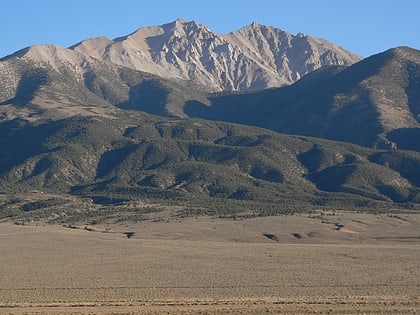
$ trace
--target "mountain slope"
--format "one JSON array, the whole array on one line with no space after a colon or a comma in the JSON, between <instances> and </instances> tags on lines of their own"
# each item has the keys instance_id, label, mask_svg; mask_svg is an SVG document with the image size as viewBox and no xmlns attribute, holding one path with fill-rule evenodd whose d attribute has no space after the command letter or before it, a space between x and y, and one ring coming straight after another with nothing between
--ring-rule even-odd
<instances>
[{"instance_id":1,"label":"mountain slope","mask_svg":"<svg viewBox=\"0 0 420 315\"><path fill-rule=\"evenodd\" d=\"M361 58L324 40L303 36L294 36L273 27L262 26L255 23L236 32L221 36L213 32L203 25L179 19L171 23L159 26L144 27L127 36L111 40L104 38L89 39L71 47L74 51L100 60L151 73L162 77L176 79L191 80L214 91L231 90L254 90L290 84L311 71L325 65L349 65L360 60Z\"/></svg>"},{"instance_id":2,"label":"mountain slope","mask_svg":"<svg viewBox=\"0 0 420 315\"><path fill-rule=\"evenodd\" d=\"M2 73L1 87L7 92L0 95L0 109L4 115L10 119L14 117L30 119L49 118L57 119L74 115L112 115L115 108L100 96L88 90L85 86L85 77L90 68L94 68L98 65L97 61L75 53L67 49L53 45L37 45L17 52L13 55L1 60L0 64L14 75Z\"/></svg>"},{"instance_id":3,"label":"mountain slope","mask_svg":"<svg viewBox=\"0 0 420 315\"><path fill-rule=\"evenodd\" d=\"M164 119L144 114L120 112L115 118L95 117L74 117L56 121L31 123L19 120L0 123L0 133L6 136L0 139L0 188L3 193L29 192L34 190L61 195L71 194L85 198L92 198L94 202L106 205L117 203L129 203L147 199L159 202L170 201L185 207L193 207L197 212L229 215L254 210L263 215L317 208L362 208L367 210L405 207L414 208L420 201L420 188L418 178L419 153L402 151L393 152L377 151L353 145L310 138L280 135L267 130L225 123L188 119L182 120Z\"/></svg>"},{"instance_id":4,"label":"mountain slope","mask_svg":"<svg viewBox=\"0 0 420 315\"><path fill-rule=\"evenodd\" d=\"M214 95L211 99L211 105L190 102L184 111L191 116L217 120L222 120L268 128L282 133L299 134L355 143L370 147L396 148L418 150L417 137L419 135L420 111L419 93L420 89L420 52L406 47L400 47L365 59L347 68L337 67L323 68L310 74L291 86L252 93Z\"/></svg>"},{"instance_id":5,"label":"mountain slope","mask_svg":"<svg viewBox=\"0 0 420 315\"><path fill-rule=\"evenodd\" d=\"M39 119L59 119L77 115L88 116L95 115L112 117L118 108L140 110L159 115L180 117L185 116L182 110L186 101L197 98L206 103L206 95L182 82L175 82L143 72L100 61L65 48L53 45L36 45L22 50L0 61L0 114L3 119L23 118L32 120Z\"/></svg>"}]
</instances>

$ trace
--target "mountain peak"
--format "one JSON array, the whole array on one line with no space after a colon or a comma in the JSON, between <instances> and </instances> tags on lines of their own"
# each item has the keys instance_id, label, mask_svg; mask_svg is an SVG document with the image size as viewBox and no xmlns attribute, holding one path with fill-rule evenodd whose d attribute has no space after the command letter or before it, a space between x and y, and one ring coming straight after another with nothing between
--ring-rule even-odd
<instances>
[{"instance_id":1,"label":"mountain peak","mask_svg":"<svg viewBox=\"0 0 420 315\"><path fill-rule=\"evenodd\" d=\"M164 29L171 29L181 27L185 24L189 22L185 19L183 18L179 18L171 22L163 24L160 26Z\"/></svg>"},{"instance_id":2,"label":"mountain peak","mask_svg":"<svg viewBox=\"0 0 420 315\"><path fill-rule=\"evenodd\" d=\"M180 24L184 24L188 22L187 21L186 19L181 17L181 18L176 19L175 22L176 23Z\"/></svg>"},{"instance_id":3,"label":"mountain peak","mask_svg":"<svg viewBox=\"0 0 420 315\"><path fill-rule=\"evenodd\" d=\"M271 27L258 23L257 21L253 21L252 23L240 28L237 30L233 31L230 33L228 34L231 34L239 32L247 32L251 33L253 32L260 31L265 28L269 28Z\"/></svg>"},{"instance_id":4,"label":"mountain peak","mask_svg":"<svg viewBox=\"0 0 420 315\"><path fill-rule=\"evenodd\" d=\"M75 52L71 50L57 45L51 44L42 44L30 46L15 53L10 57L18 57L28 59L40 64L47 64L51 67L55 69L59 69L64 67L64 63L72 64L74 65L79 63L86 58L86 56Z\"/></svg>"},{"instance_id":5,"label":"mountain peak","mask_svg":"<svg viewBox=\"0 0 420 315\"><path fill-rule=\"evenodd\" d=\"M253 21L252 23L241 28L235 31L234 31L230 33L245 32L253 32L258 31L262 32L266 31L270 31L278 33L288 33L284 31L279 28L272 26L262 24L256 21Z\"/></svg>"},{"instance_id":6,"label":"mountain peak","mask_svg":"<svg viewBox=\"0 0 420 315\"><path fill-rule=\"evenodd\" d=\"M204 28L208 29L205 26L200 24L193 20L189 21L183 18L179 18L174 21L169 23L164 24L160 26L165 32L169 32L174 30L175 29L181 30L182 29L189 28L193 28L197 29L198 28Z\"/></svg>"},{"instance_id":7,"label":"mountain peak","mask_svg":"<svg viewBox=\"0 0 420 315\"><path fill-rule=\"evenodd\" d=\"M261 26L258 22L254 21L250 24L250 27L255 28L259 28Z\"/></svg>"},{"instance_id":8,"label":"mountain peak","mask_svg":"<svg viewBox=\"0 0 420 315\"><path fill-rule=\"evenodd\" d=\"M402 59L412 59L418 61L416 62L420 62L419 53L418 55L418 50L405 46L399 46L389 50L389 52L398 57Z\"/></svg>"}]
</instances>

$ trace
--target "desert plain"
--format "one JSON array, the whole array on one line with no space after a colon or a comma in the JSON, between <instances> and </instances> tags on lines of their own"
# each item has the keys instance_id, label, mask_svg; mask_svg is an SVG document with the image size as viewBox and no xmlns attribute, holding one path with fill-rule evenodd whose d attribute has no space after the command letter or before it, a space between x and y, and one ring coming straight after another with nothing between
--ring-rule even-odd
<instances>
[{"instance_id":1,"label":"desert plain","mask_svg":"<svg viewBox=\"0 0 420 315\"><path fill-rule=\"evenodd\" d=\"M339 211L321 212L237 220L203 217L151 220L134 223L108 223L93 225L54 225L37 222L20 225L9 222L0 223L0 314L416 314L420 313L420 215L415 213L385 214L370 214Z\"/></svg>"}]
</instances>

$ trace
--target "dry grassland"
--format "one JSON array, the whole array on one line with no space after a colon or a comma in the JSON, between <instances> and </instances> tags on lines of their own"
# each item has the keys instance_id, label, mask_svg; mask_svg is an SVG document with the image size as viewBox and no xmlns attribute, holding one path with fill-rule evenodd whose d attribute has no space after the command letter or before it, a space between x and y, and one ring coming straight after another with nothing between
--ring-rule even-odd
<instances>
[{"instance_id":1,"label":"dry grassland","mask_svg":"<svg viewBox=\"0 0 420 315\"><path fill-rule=\"evenodd\" d=\"M382 216L342 213L334 216L320 215L302 215L235 221L202 218L156 222L146 222L130 225L115 225L73 228L58 226L19 226L8 223L0 224L0 314L264 314L420 314L420 215ZM129 240L123 232L132 231L137 233Z\"/></svg>"}]
</instances>

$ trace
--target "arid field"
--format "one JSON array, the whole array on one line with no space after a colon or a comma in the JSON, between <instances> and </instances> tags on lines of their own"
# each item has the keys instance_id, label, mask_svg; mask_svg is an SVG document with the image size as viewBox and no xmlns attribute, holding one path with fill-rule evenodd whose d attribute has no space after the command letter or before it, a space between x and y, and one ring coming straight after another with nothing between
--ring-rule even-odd
<instances>
[{"instance_id":1,"label":"arid field","mask_svg":"<svg viewBox=\"0 0 420 315\"><path fill-rule=\"evenodd\" d=\"M208 218L171 219L157 222L148 221L125 225L65 226L34 223L24 226L7 223L0 224L0 314L229 314L420 314L420 214L379 215L336 212L260 218L234 221Z\"/></svg>"}]
</instances>

